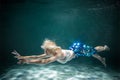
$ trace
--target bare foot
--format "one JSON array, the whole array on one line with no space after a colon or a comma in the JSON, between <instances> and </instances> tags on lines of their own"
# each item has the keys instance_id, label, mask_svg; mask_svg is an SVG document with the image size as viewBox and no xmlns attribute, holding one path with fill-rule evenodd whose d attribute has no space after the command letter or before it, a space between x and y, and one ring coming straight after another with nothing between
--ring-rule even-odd
<instances>
[{"instance_id":1,"label":"bare foot","mask_svg":"<svg viewBox=\"0 0 120 80\"><path fill-rule=\"evenodd\" d=\"M104 49L107 51L111 50L110 49L107 45L104 45Z\"/></svg>"}]
</instances>

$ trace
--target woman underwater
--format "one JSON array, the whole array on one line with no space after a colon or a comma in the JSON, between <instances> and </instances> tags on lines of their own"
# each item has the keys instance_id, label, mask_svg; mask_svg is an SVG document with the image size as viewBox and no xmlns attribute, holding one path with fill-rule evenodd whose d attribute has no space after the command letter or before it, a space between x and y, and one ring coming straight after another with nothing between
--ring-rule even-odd
<instances>
[{"instance_id":1,"label":"woman underwater","mask_svg":"<svg viewBox=\"0 0 120 80\"><path fill-rule=\"evenodd\" d=\"M90 57L92 56L97 59L106 67L105 58L103 58L97 53L103 51L108 51L109 49L110 48L106 45L102 46L98 46L94 47L94 48L85 44L79 42L75 43L73 43L73 45L69 47L68 51L67 49L63 49L59 46L56 45L56 43L50 40L46 39L43 43L41 47L44 51L44 53L40 55L25 56L21 56L18 52L14 50L14 51L11 53L15 55L15 59L16 57L19 61L18 60L18 64L23 64L21 63L27 64L31 64L35 63L40 64L38 63L43 64L45 64L50 63L55 61L59 61L57 62L64 64L73 59L74 58L81 56L85 56Z\"/></svg>"}]
</instances>

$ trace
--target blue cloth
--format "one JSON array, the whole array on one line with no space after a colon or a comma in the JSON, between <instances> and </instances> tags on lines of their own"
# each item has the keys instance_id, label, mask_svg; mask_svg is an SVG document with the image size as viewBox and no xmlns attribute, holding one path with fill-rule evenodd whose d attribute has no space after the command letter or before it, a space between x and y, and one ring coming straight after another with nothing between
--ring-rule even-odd
<instances>
[{"instance_id":1,"label":"blue cloth","mask_svg":"<svg viewBox=\"0 0 120 80\"><path fill-rule=\"evenodd\" d=\"M73 45L68 48L73 51L74 51L75 56L77 57L82 56L86 56L90 57L91 56L97 52L94 48L85 44L78 42L76 42L72 44Z\"/></svg>"}]
</instances>

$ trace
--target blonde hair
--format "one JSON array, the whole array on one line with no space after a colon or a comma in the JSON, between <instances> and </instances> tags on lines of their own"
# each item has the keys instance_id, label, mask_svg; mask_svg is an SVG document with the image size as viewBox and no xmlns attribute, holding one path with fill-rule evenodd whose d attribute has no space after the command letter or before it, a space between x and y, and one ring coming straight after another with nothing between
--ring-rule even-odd
<instances>
[{"instance_id":1,"label":"blonde hair","mask_svg":"<svg viewBox=\"0 0 120 80\"><path fill-rule=\"evenodd\" d=\"M61 47L57 46L55 42L51 40L47 39L45 39L45 40L41 46L41 48L45 50L46 49L54 50L59 49L61 49Z\"/></svg>"}]
</instances>

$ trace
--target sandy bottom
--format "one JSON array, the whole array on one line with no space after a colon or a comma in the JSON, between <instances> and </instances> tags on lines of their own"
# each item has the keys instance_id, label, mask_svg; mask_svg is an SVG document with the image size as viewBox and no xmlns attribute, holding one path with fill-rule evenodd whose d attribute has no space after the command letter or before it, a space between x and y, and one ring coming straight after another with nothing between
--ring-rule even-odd
<instances>
[{"instance_id":1,"label":"sandy bottom","mask_svg":"<svg viewBox=\"0 0 120 80\"><path fill-rule=\"evenodd\" d=\"M76 65L78 64L71 65L63 64L65 65L59 64L49 64L45 65L18 65L11 68L4 74L1 76L0 80L120 80L120 73L115 72L111 70L106 69L102 67L94 67L89 65L85 66L87 65Z\"/></svg>"}]
</instances>

